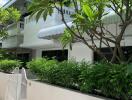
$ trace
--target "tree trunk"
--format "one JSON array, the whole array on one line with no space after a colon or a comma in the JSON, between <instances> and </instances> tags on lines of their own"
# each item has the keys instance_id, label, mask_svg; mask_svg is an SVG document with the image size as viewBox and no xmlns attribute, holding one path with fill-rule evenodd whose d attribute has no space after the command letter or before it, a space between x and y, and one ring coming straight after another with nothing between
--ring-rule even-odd
<instances>
[{"instance_id":1,"label":"tree trunk","mask_svg":"<svg viewBox=\"0 0 132 100\"><path fill-rule=\"evenodd\" d=\"M125 62L126 60L126 58L122 49L120 45L117 45L118 53L119 56L122 62Z\"/></svg>"}]
</instances>

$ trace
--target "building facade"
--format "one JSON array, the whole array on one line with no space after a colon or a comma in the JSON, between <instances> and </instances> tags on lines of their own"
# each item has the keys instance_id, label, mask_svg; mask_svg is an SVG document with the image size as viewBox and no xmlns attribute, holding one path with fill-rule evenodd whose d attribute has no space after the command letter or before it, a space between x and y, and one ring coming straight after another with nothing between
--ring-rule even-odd
<instances>
[{"instance_id":1,"label":"building facade","mask_svg":"<svg viewBox=\"0 0 132 100\"><path fill-rule=\"evenodd\" d=\"M30 20L29 16L24 16L24 18L23 22L20 22L16 24L10 25L8 29L9 37L5 40L2 43L2 48L6 48L7 49L12 50L12 52L16 51L17 55L21 57L19 58L23 57L23 59L28 59L46 57L50 57L50 58L54 57L60 61L65 60L71 59L73 58L77 60L78 61L85 60L91 62L95 60L97 60L98 57L97 56L92 50L82 43L81 42L77 42L72 44L72 50L69 50L71 49L67 46L64 50L63 48L59 40L58 40L61 35L66 27L61 20L61 17L59 13L55 10L52 16L48 16L48 17L45 22L41 17L37 23L36 22L36 21L34 17L33 16ZM112 33L116 34L120 31L120 27L118 27L120 22L118 16L112 13L111 13L103 19L105 23L105 27ZM127 54L132 53L132 52L127 52L131 50L132 48L132 25L130 25L127 29L124 37L122 41L121 45L126 48L124 49ZM73 13L74 13L71 8L64 7L66 8L63 9L65 13L65 17L68 25L70 26L72 25L71 20L72 19L68 16ZM105 50L104 50L107 55L109 55L108 49L104 47L106 46L103 46ZM99 43L97 40L97 45L99 45ZM89 39L88 42L91 42Z\"/></svg>"}]
</instances>

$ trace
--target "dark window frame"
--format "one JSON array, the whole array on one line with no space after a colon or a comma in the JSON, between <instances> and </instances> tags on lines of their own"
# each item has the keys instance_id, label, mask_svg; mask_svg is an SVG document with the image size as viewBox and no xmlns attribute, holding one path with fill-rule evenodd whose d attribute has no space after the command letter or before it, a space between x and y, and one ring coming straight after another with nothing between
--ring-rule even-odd
<instances>
[{"instance_id":1,"label":"dark window frame","mask_svg":"<svg viewBox=\"0 0 132 100\"><path fill-rule=\"evenodd\" d=\"M68 50L66 49L62 50L52 50L42 51L42 57L43 57L50 59L55 59L61 62L61 61L68 60Z\"/></svg>"},{"instance_id":2,"label":"dark window frame","mask_svg":"<svg viewBox=\"0 0 132 100\"><path fill-rule=\"evenodd\" d=\"M132 46L122 46L122 49L127 59L128 57L129 59L130 55L132 55ZM106 47L102 48L101 47L101 51L108 59L109 60L110 60L112 56L112 51L111 53L110 48ZM94 62L99 61L101 61L102 60L100 56L95 52L94 53ZM111 48L114 49L114 47Z\"/></svg>"}]
</instances>

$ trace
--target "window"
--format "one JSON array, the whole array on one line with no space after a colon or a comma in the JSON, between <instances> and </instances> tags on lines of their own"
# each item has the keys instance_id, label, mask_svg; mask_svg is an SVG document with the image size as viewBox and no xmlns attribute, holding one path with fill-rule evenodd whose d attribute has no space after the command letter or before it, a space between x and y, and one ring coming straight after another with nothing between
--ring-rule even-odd
<instances>
[{"instance_id":1,"label":"window","mask_svg":"<svg viewBox=\"0 0 132 100\"><path fill-rule=\"evenodd\" d=\"M24 23L20 23L20 28L23 29L24 29Z\"/></svg>"},{"instance_id":2,"label":"window","mask_svg":"<svg viewBox=\"0 0 132 100\"><path fill-rule=\"evenodd\" d=\"M22 64L24 68L26 66L26 62L30 61L30 53L23 53L21 54L17 54L17 59L23 62Z\"/></svg>"},{"instance_id":3,"label":"window","mask_svg":"<svg viewBox=\"0 0 132 100\"><path fill-rule=\"evenodd\" d=\"M17 58L20 60L29 61L30 55L29 53L23 53L21 54L17 54Z\"/></svg>"},{"instance_id":4,"label":"window","mask_svg":"<svg viewBox=\"0 0 132 100\"><path fill-rule=\"evenodd\" d=\"M125 46L127 47L122 47L122 49L126 58L126 59L130 58L130 57L132 54L132 46ZM112 53L109 48L102 48L101 51L105 56L108 60L111 60L112 56ZM100 61L101 59L100 55L98 55L95 51L94 54L94 61ZM113 47L112 49L114 49Z\"/></svg>"},{"instance_id":5,"label":"window","mask_svg":"<svg viewBox=\"0 0 132 100\"><path fill-rule=\"evenodd\" d=\"M51 50L49 51L42 51L42 57L47 57L45 58L52 59L53 58L59 61L69 60L68 59L68 50Z\"/></svg>"}]
</instances>

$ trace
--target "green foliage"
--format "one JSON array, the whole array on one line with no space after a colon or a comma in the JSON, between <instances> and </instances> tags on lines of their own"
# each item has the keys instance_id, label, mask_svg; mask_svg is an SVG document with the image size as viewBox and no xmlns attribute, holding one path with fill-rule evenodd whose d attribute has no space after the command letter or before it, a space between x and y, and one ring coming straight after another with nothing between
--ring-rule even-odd
<instances>
[{"instance_id":1,"label":"green foliage","mask_svg":"<svg viewBox=\"0 0 132 100\"><path fill-rule=\"evenodd\" d=\"M32 0L31 6L30 4L28 8L29 12L33 12L32 13L30 17L32 17L34 14L36 18L37 23L41 16L42 18L43 16L44 22L46 20L48 15L50 15L51 16L55 7L55 5L58 6L61 2L62 5L69 6L71 2L71 0L38 0L40 1L36 0Z\"/></svg>"},{"instance_id":2,"label":"green foliage","mask_svg":"<svg viewBox=\"0 0 132 100\"><path fill-rule=\"evenodd\" d=\"M80 62L77 62L73 60L68 61L58 62L56 60L40 59L35 59L37 60L33 60L27 64L28 67L31 71L32 72L37 75L40 80L46 82L61 86L71 88L77 89L83 92L88 93L98 93L105 96L114 98L119 99L125 100L129 100L132 95L132 74L127 74L127 66L122 64L122 65L108 63L104 62L93 64L89 64L89 63L84 61Z\"/></svg>"},{"instance_id":3,"label":"green foliage","mask_svg":"<svg viewBox=\"0 0 132 100\"><path fill-rule=\"evenodd\" d=\"M16 9L12 7L10 8L4 9L0 9L0 22L1 24L5 24L9 22L10 21L16 21L14 22L18 21L21 15L19 11Z\"/></svg>"},{"instance_id":4,"label":"green foliage","mask_svg":"<svg viewBox=\"0 0 132 100\"><path fill-rule=\"evenodd\" d=\"M132 74L132 64L129 64L127 67L127 71L128 75Z\"/></svg>"},{"instance_id":5,"label":"green foliage","mask_svg":"<svg viewBox=\"0 0 132 100\"><path fill-rule=\"evenodd\" d=\"M17 68L15 67L20 67L21 66L21 62L14 60L0 60L0 71L4 72L8 72L8 73L12 71L13 71L13 69Z\"/></svg>"},{"instance_id":6,"label":"green foliage","mask_svg":"<svg viewBox=\"0 0 132 100\"><path fill-rule=\"evenodd\" d=\"M40 80L44 81L48 81L49 83L49 76L48 76L50 72L50 70L51 68L56 66L57 65L57 61L53 60L51 60L40 58L41 59L36 59L35 61L35 59L28 63L27 66L31 71L37 75Z\"/></svg>"},{"instance_id":7,"label":"green foliage","mask_svg":"<svg viewBox=\"0 0 132 100\"><path fill-rule=\"evenodd\" d=\"M71 47L73 41L73 37L74 38L70 33L68 29L65 29L64 34L59 38L62 44L63 44L63 48L64 48L68 45L66 44L70 44L70 48L72 49L72 45Z\"/></svg>"},{"instance_id":8,"label":"green foliage","mask_svg":"<svg viewBox=\"0 0 132 100\"><path fill-rule=\"evenodd\" d=\"M3 39L7 38L8 34L6 29L5 28L1 28L3 29L0 29L0 37Z\"/></svg>"},{"instance_id":9,"label":"green foliage","mask_svg":"<svg viewBox=\"0 0 132 100\"><path fill-rule=\"evenodd\" d=\"M76 25L77 27L78 25L78 30L81 32L85 32L90 28L94 28L98 26L99 22L104 14L104 10L106 6L106 3L108 3L108 0L72 0L74 1L70 0L39 0L33 0L32 4L29 7L29 11L32 12L31 18L34 14L36 18L37 23L41 16L42 17L43 15L43 19L46 20L48 15L52 15L54 9L59 10L57 11L61 13L60 8L61 5L63 9L64 6L70 7L69 6L73 8L73 9L78 8L81 8L77 10L79 11L75 11L74 14L71 14L71 18L74 20L72 21L75 26L72 26L71 30L75 33L78 33ZM60 40L62 42L63 46L64 47L68 45L72 46L73 39L77 39L76 38L72 32L67 29L66 29ZM78 5L76 4L80 4L80 7ZM76 6L75 8L73 7ZM62 13L64 13L63 11Z\"/></svg>"},{"instance_id":10,"label":"green foliage","mask_svg":"<svg viewBox=\"0 0 132 100\"><path fill-rule=\"evenodd\" d=\"M7 29L7 25L11 22L17 22L20 18L21 15L19 11L16 9L12 7L10 8L4 9L0 8L0 37L4 39L5 38L8 36Z\"/></svg>"},{"instance_id":11,"label":"green foliage","mask_svg":"<svg viewBox=\"0 0 132 100\"><path fill-rule=\"evenodd\" d=\"M0 60L11 59L16 59L16 56L7 52L6 50L2 49L0 49Z\"/></svg>"},{"instance_id":12,"label":"green foliage","mask_svg":"<svg viewBox=\"0 0 132 100\"><path fill-rule=\"evenodd\" d=\"M78 84L78 77L80 74L80 69L78 65L78 63L73 60L71 61L66 62L68 61L64 61L60 63L59 63L57 67L55 67L52 69L50 74L52 79L54 78L54 80L55 81L51 82L61 86L73 88L78 88L79 87Z\"/></svg>"},{"instance_id":13,"label":"green foliage","mask_svg":"<svg viewBox=\"0 0 132 100\"><path fill-rule=\"evenodd\" d=\"M32 12L31 18L34 14L36 17L36 21L38 21L42 15L45 21L48 15L52 15L54 9L59 10L57 11L61 12L59 7L62 6L62 7L66 6L70 7L69 6L73 8L74 9L75 4L80 3L80 8L81 6L80 10L79 10L73 14L71 14L71 18L73 19L73 24L75 24L74 28L75 31L76 27L75 26L78 25L81 30L81 31L85 29L87 30L87 29L93 25L97 26L98 25L97 21L101 19L104 13L104 10L106 6L106 3L108 3L108 0L79 0L75 1L67 0L55 0L57 1L51 0L33 0L32 4L29 7L29 11ZM70 34L68 33L72 34L69 30L69 33L65 31L66 32L65 34ZM68 41L67 44L68 44L72 41ZM77 6L76 4L77 8L79 8L78 4ZM63 35L65 36L67 35Z\"/></svg>"},{"instance_id":14,"label":"green foliage","mask_svg":"<svg viewBox=\"0 0 132 100\"><path fill-rule=\"evenodd\" d=\"M128 100L130 99L130 95L132 95L131 92L132 87L131 86L132 76L128 75L127 74L127 67L124 65L113 64L105 63L98 63L94 65L87 68L86 70L82 71L82 73L80 77L80 78L82 81L81 90L86 92L90 92L98 90L100 90L103 95L108 96L115 98L126 100Z\"/></svg>"},{"instance_id":15,"label":"green foliage","mask_svg":"<svg viewBox=\"0 0 132 100\"><path fill-rule=\"evenodd\" d=\"M70 62L64 61L60 63L59 64L56 60L40 59L36 59L38 60L33 60L27 64L28 67L31 71L32 72L36 74L41 81L45 81L51 83L57 84L65 87L70 87L75 88L73 87L78 87L77 82L78 84L78 77L80 73L80 70L78 66L77 62L73 61L68 61Z\"/></svg>"},{"instance_id":16,"label":"green foliage","mask_svg":"<svg viewBox=\"0 0 132 100\"><path fill-rule=\"evenodd\" d=\"M51 2L50 4L51 0L39 0L39 3L38 0L33 0L31 5L30 5L28 9L29 9L30 13L31 11L32 13L30 17L33 17L31 16L36 15L36 19L37 23L39 19L42 15L43 17L43 18L45 21L48 15L52 15L53 11L52 3Z\"/></svg>"}]
</instances>

